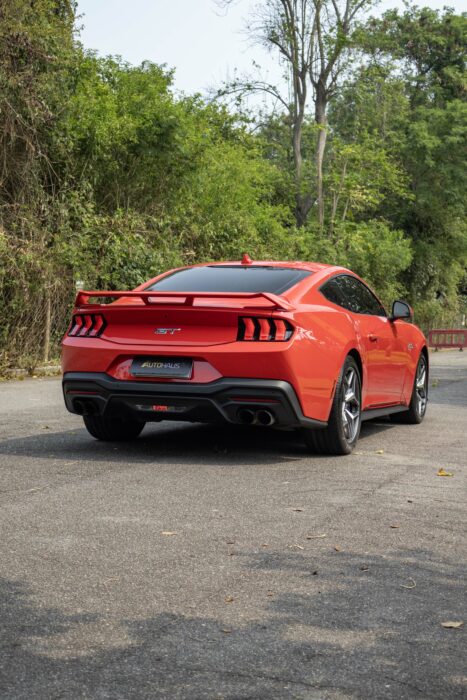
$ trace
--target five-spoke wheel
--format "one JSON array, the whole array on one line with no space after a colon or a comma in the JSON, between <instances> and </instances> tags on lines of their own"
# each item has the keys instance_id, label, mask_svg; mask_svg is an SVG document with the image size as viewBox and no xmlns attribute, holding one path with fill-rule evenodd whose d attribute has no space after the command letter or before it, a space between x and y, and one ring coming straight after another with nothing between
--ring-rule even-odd
<instances>
[{"instance_id":1,"label":"five-spoke wheel","mask_svg":"<svg viewBox=\"0 0 467 700\"><path fill-rule=\"evenodd\" d=\"M353 356L349 355L345 360L336 387L332 406L327 427L321 430L303 429L303 436L306 443L315 453L342 455L350 453L356 444L360 432L361 418L361 380L359 368Z\"/></svg>"},{"instance_id":2,"label":"five-spoke wheel","mask_svg":"<svg viewBox=\"0 0 467 700\"><path fill-rule=\"evenodd\" d=\"M415 424L420 424L426 413L428 397L428 363L426 355L422 352L419 358L415 374L412 393L410 403L407 411L391 415L391 420L396 423Z\"/></svg>"},{"instance_id":3,"label":"five-spoke wheel","mask_svg":"<svg viewBox=\"0 0 467 700\"><path fill-rule=\"evenodd\" d=\"M343 378L342 420L344 435L348 442L353 443L358 433L360 425L360 383L357 371L354 367L349 366Z\"/></svg>"}]
</instances>

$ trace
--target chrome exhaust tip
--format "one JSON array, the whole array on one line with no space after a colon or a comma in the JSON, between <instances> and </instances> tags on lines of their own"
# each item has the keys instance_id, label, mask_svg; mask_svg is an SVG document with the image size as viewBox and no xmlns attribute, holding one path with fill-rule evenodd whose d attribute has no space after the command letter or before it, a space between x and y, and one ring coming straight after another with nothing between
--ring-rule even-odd
<instances>
[{"instance_id":1,"label":"chrome exhaust tip","mask_svg":"<svg viewBox=\"0 0 467 700\"><path fill-rule=\"evenodd\" d=\"M73 407L75 411L78 415L97 415L99 412L98 407L94 401L88 400L75 399L73 402Z\"/></svg>"},{"instance_id":2,"label":"chrome exhaust tip","mask_svg":"<svg viewBox=\"0 0 467 700\"><path fill-rule=\"evenodd\" d=\"M256 414L256 420L258 424L265 426L272 426L275 422L275 417L270 411L266 410L259 410Z\"/></svg>"},{"instance_id":3,"label":"chrome exhaust tip","mask_svg":"<svg viewBox=\"0 0 467 700\"><path fill-rule=\"evenodd\" d=\"M255 414L252 410L248 409L239 409L237 413L237 417L239 422L246 425L252 425L255 421Z\"/></svg>"}]
</instances>

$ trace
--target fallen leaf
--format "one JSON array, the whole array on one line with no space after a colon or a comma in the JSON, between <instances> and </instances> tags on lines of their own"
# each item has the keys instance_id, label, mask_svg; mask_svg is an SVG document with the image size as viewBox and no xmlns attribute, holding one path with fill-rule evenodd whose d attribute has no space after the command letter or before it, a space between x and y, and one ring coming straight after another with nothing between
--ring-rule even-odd
<instances>
[{"instance_id":1,"label":"fallen leaf","mask_svg":"<svg viewBox=\"0 0 467 700\"><path fill-rule=\"evenodd\" d=\"M441 622L441 626L448 629L459 629L463 627L464 623L463 621L444 621L446 622Z\"/></svg>"},{"instance_id":2,"label":"fallen leaf","mask_svg":"<svg viewBox=\"0 0 467 700\"><path fill-rule=\"evenodd\" d=\"M451 472L445 471L444 468L440 468L437 473L438 476L443 477L452 477L455 475Z\"/></svg>"},{"instance_id":3,"label":"fallen leaf","mask_svg":"<svg viewBox=\"0 0 467 700\"><path fill-rule=\"evenodd\" d=\"M376 449L375 454L384 454L384 450L382 449L381 450L377 450Z\"/></svg>"},{"instance_id":4,"label":"fallen leaf","mask_svg":"<svg viewBox=\"0 0 467 700\"><path fill-rule=\"evenodd\" d=\"M410 578L408 579L410 583L408 585L402 584L401 583L401 587L408 589L412 589L416 587L416 583L413 578Z\"/></svg>"},{"instance_id":5,"label":"fallen leaf","mask_svg":"<svg viewBox=\"0 0 467 700\"><path fill-rule=\"evenodd\" d=\"M161 534L165 536L172 536L178 534L177 532L173 531L162 531Z\"/></svg>"},{"instance_id":6,"label":"fallen leaf","mask_svg":"<svg viewBox=\"0 0 467 700\"><path fill-rule=\"evenodd\" d=\"M393 523L395 524L391 524L390 527L392 529L396 529L400 528L400 525L397 523Z\"/></svg>"},{"instance_id":7,"label":"fallen leaf","mask_svg":"<svg viewBox=\"0 0 467 700\"><path fill-rule=\"evenodd\" d=\"M307 541L308 540L321 538L325 538L327 536L324 532L323 534L309 535L306 536Z\"/></svg>"},{"instance_id":8,"label":"fallen leaf","mask_svg":"<svg viewBox=\"0 0 467 700\"><path fill-rule=\"evenodd\" d=\"M303 550L304 548L303 546L296 544L291 544L293 545L288 545L288 548L292 549L296 549Z\"/></svg>"},{"instance_id":9,"label":"fallen leaf","mask_svg":"<svg viewBox=\"0 0 467 700\"><path fill-rule=\"evenodd\" d=\"M231 596L226 596L224 600L225 603L230 603L234 601L234 598Z\"/></svg>"}]
</instances>

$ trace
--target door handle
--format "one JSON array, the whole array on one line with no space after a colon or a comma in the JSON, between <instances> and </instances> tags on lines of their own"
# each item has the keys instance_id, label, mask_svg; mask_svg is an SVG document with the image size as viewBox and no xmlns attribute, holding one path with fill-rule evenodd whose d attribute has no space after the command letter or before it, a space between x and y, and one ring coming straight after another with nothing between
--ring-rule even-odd
<instances>
[{"instance_id":1,"label":"door handle","mask_svg":"<svg viewBox=\"0 0 467 700\"><path fill-rule=\"evenodd\" d=\"M370 341L371 342L375 342L379 339L378 338L377 336L373 334L369 334L368 337L368 338Z\"/></svg>"}]
</instances>

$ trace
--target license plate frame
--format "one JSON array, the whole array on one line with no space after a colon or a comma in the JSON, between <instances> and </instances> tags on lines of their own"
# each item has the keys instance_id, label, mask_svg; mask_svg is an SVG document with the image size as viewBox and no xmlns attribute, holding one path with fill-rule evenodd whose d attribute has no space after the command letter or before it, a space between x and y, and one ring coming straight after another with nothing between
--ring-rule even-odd
<instances>
[{"instance_id":1,"label":"license plate frame","mask_svg":"<svg viewBox=\"0 0 467 700\"><path fill-rule=\"evenodd\" d=\"M130 368L131 375L135 377L160 378L190 379L193 371L193 359L184 357L150 356L143 356L133 358Z\"/></svg>"}]
</instances>

